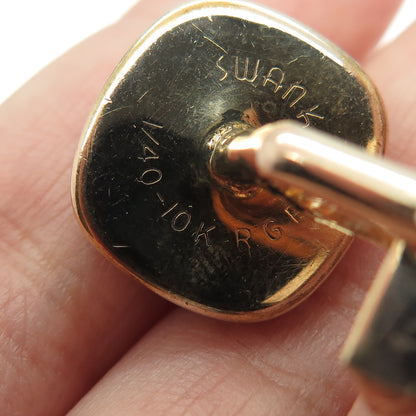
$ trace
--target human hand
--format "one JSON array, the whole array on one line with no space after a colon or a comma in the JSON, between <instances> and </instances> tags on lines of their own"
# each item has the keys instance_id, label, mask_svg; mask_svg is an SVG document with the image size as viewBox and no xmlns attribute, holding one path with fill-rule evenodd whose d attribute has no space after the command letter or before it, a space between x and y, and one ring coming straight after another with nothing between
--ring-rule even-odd
<instances>
[{"instance_id":1,"label":"human hand","mask_svg":"<svg viewBox=\"0 0 416 416\"><path fill-rule=\"evenodd\" d=\"M0 409L4 415L59 415L74 407L70 415L167 415L183 414L296 415L346 415L357 397L347 371L338 362L339 351L376 269L381 253L357 241L330 278L309 300L288 314L269 322L249 325L218 322L172 307L114 268L94 250L77 225L71 207L69 186L73 155L85 120L106 78L129 45L158 17L179 2L166 0L156 10L150 1L144 0L123 20L75 48L36 77L0 108L0 128L2 139L0 186L2 191L0 229L3 278L0 284ZM410 164L416 153L416 144L411 141L415 126L412 106L415 87L411 83L415 28L385 50L369 53L394 12L398 1L379 2L372 0L333 2L322 0L314 3L298 0L290 2L262 2L299 19L330 38L361 61L378 86L385 100L390 123L389 156ZM351 416L371 414L359 403L350 412Z\"/></svg>"}]
</instances>

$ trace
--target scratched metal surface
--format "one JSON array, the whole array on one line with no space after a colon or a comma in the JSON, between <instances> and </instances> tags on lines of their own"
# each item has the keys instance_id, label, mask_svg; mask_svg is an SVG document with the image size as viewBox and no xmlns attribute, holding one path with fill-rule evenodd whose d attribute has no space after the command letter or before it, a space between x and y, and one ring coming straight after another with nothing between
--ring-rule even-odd
<instances>
[{"instance_id":1,"label":"scratched metal surface","mask_svg":"<svg viewBox=\"0 0 416 416\"><path fill-rule=\"evenodd\" d=\"M171 300L225 319L264 319L289 309L317 287L342 255L349 241L344 234L317 223L306 213L292 205L281 196L263 188L248 197L231 195L214 181L208 167L210 153L207 143L211 131L226 122L243 121L254 127L280 119L296 119L306 127L311 125L375 151L382 148L383 123L381 106L371 84L348 57L329 45L328 52L293 35L297 29L275 15L244 6L243 18L239 9L223 7L220 13L208 9L202 18L189 13L189 18L175 24L175 16L161 23L131 50L127 58L105 88L83 137L74 190L75 202L81 222L97 244L120 265ZM263 24L265 17L275 19L277 25ZM289 24L291 35L281 28ZM196 6L200 16L205 5Z\"/></svg>"}]
</instances>

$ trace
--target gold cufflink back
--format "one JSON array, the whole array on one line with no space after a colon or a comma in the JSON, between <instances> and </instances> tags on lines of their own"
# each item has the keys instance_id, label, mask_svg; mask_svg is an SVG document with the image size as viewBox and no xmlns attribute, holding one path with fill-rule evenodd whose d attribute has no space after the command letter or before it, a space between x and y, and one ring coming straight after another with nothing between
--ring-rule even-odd
<instances>
[{"instance_id":1,"label":"gold cufflink back","mask_svg":"<svg viewBox=\"0 0 416 416\"><path fill-rule=\"evenodd\" d=\"M75 164L73 194L77 213L83 226L102 251L148 286L174 302L194 310L223 319L245 321L264 320L285 312L307 297L327 276L350 244L350 232L316 221L317 217L256 179L238 162L221 161L220 147L239 135L246 135L263 125L284 119L296 120L306 130L314 127L360 146L371 152L380 152L384 145L384 126L382 106L373 85L352 59L332 44L295 22L276 13L244 3L215 2L196 2L168 15L149 30L126 55L106 85L85 129Z\"/></svg>"},{"instance_id":2,"label":"gold cufflink back","mask_svg":"<svg viewBox=\"0 0 416 416\"><path fill-rule=\"evenodd\" d=\"M272 318L296 306L319 286L344 254L354 233L391 249L344 351L344 357L368 384L376 403L397 403L395 396L404 396L403 405L415 405L416 381L416 336L414 320L416 293L413 282L416 266L414 255L415 239L416 177L413 172L377 157L384 150L385 128L383 108L376 89L357 63L333 44L293 20L245 2L204 1L187 5L160 20L132 47L107 82L86 125L75 160L72 187L74 205L81 224L101 251L148 287L180 306L220 319L249 322Z\"/></svg>"}]
</instances>

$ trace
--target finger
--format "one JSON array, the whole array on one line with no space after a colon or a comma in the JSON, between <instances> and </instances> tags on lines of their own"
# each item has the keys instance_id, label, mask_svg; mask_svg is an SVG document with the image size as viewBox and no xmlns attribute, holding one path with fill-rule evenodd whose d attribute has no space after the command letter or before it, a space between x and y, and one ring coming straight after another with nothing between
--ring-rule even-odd
<instances>
[{"instance_id":1,"label":"finger","mask_svg":"<svg viewBox=\"0 0 416 416\"><path fill-rule=\"evenodd\" d=\"M415 160L416 150L416 128L414 107L416 102L416 86L413 80L412 66L414 66L414 55L416 51L415 36L415 29L411 28L402 35L399 40L400 47L396 47L396 43L387 47L371 59L366 65L366 69L377 85L385 102L386 112L388 116L389 135L388 139L386 152L389 157L407 164L411 166L416 166ZM389 71L385 70L388 66Z\"/></svg>"},{"instance_id":2,"label":"finger","mask_svg":"<svg viewBox=\"0 0 416 416\"><path fill-rule=\"evenodd\" d=\"M345 50L355 58L360 59L376 44L381 36L384 32L394 13L402 2L397 0L383 2L367 1L360 2L345 0L319 3L319 8L317 2L311 1L298 0L296 1L277 2L266 2L270 5L291 16L301 16L302 21L312 28L317 30Z\"/></svg>"},{"instance_id":3,"label":"finger","mask_svg":"<svg viewBox=\"0 0 416 416\"><path fill-rule=\"evenodd\" d=\"M124 278L97 255L81 235L73 219L68 190L69 174L76 142L87 114L105 79L125 49L149 23L147 19L156 9L143 1L136 10L119 24L103 32L78 47L38 76L1 109L0 126L6 152L2 152L0 186L4 197L0 203L2 218L2 258L8 265L1 283L1 353L3 361L1 402L21 413L44 414L63 411L104 372L121 353L163 313L162 301L151 296L141 287ZM323 2L316 8L328 11L328 2ZM353 42L346 38L344 46L353 50ZM317 29L326 32L326 18ZM375 40L379 34L376 29L370 36ZM396 2L390 2L389 12L393 11ZM59 402L50 401L50 396L59 397ZM297 17L302 19L302 10L299 6ZM357 2L357 9L365 2Z\"/></svg>"},{"instance_id":4,"label":"finger","mask_svg":"<svg viewBox=\"0 0 416 416\"><path fill-rule=\"evenodd\" d=\"M307 415L314 416L347 414L355 397L348 374L338 363L338 355L356 309L363 295L360 279L365 279L370 258L349 270L350 275L330 280L312 298L292 312L273 321L254 325L240 325L223 323L199 317L187 312L177 310L158 323L92 390L71 412L70 416L112 415L118 412L126 416L147 414L172 416L185 414L200 415L212 414L231 415Z\"/></svg>"},{"instance_id":5,"label":"finger","mask_svg":"<svg viewBox=\"0 0 416 416\"><path fill-rule=\"evenodd\" d=\"M348 414L348 416L415 416L415 410L409 410L409 402L405 399L401 401L398 398L398 402L397 406L389 399L380 397L380 402L377 407L377 409L372 409L361 396L355 402L352 408Z\"/></svg>"},{"instance_id":6,"label":"finger","mask_svg":"<svg viewBox=\"0 0 416 416\"><path fill-rule=\"evenodd\" d=\"M369 408L364 401L360 398L358 398L355 402L351 410L348 414L348 416L373 416L374 414Z\"/></svg>"}]
</instances>

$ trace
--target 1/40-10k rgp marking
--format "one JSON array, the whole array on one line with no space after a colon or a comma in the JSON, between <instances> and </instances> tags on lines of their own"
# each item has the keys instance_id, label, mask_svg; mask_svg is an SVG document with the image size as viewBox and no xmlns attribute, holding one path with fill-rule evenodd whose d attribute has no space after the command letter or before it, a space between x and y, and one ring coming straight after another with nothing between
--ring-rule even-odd
<instances>
[{"instance_id":1,"label":"1/40-10k rgp marking","mask_svg":"<svg viewBox=\"0 0 416 416\"><path fill-rule=\"evenodd\" d=\"M161 213L160 218L165 219L170 218L170 225L172 230L180 233L186 231L191 224L192 218L192 214L186 210L180 209L179 202L175 202ZM151 186L159 184L163 178L163 173L159 168L149 167L147 170L146 168L136 181L146 186ZM213 231L216 227L215 225L210 225L206 226L202 221L192 234L195 246L201 241L205 241L206 245L210 247L209 233ZM145 163L147 163L150 159L154 161L159 159L158 153L150 147L150 143L147 144L142 144L143 155L137 158ZM145 135L154 145L159 146L159 143L149 131L142 127L141 130ZM163 206L165 206L165 202L164 198L160 192L156 192L156 196ZM158 126L151 123L143 122L151 127L162 128L162 126Z\"/></svg>"}]
</instances>

